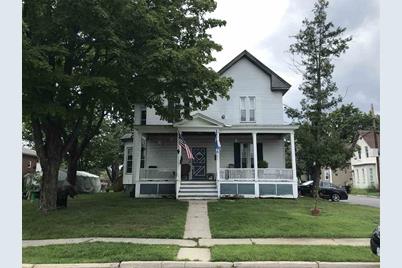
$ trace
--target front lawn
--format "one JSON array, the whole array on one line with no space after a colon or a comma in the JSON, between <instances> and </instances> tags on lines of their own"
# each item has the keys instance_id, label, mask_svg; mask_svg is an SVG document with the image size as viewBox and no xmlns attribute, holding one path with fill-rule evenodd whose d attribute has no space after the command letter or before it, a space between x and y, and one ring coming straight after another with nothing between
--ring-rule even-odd
<instances>
[{"instance_id":1,"label":"front lawn","mask_svg":"<svg viewBox=\"0 0 402 268\"><path fill-rule=\"evenodd\" d=\"M97 194L82 194L73 199L68 199L68 208L51 212L45 215L40 212L37 207L37 203L32 203L28 201L23 201L22 210L22 235L23 239L75 238L84 237L142 237L165 238L182 238L183 235L188 203L169 199L133 199L122 193L99 193Z\"/></svg>"},{"instance_id":2,"label":"front lawn","mask_svg":"<svg viewBox=\"0 0 402 268\"><path fill-rule=\"evenodd\" d=\"M229 238L300 237L335 238L360 238L369 237L374 229L380 221L380 210L377 208L341 203L335 203L324 200L319 200L319 206L321 209L321 216L311 216L310 210L314 205L314 201L312 198L304 197L296 200L282 199L254 199L222 200L215 202L208 203L208 209L211 232L213 237L218 238Z\"/></svg>"},{"instance_id":3,"label":"front lawn","mask_svg":"<svg viewBox=\"0 0 402 268\"><path fill-rule=\"evenodd\" d=\"M213 246L211 250L212 261L228 261L232 262L241 261L317 261L340 262L378 262L379 258L372 253L369 247L336 246L306 246L284 245L230 245L225 246Z\"/></svg>"},{"instance_id":4,"label":"front lawn","mask_svg":"<svg viewBox=\"0 0 402 268\"><path fill-rule=\"evenodd\" d=\"M38 263L97 263L102 262L106 263L110 262L131 261L164 261L175 260L179 248L178 246L162 245L143 245L124 243L108 243L96 242L94 243L87 243L63 245L57 245L34 247L23 248L22 255L23 263L37 264Z\"/></svg>"}]
</instances>

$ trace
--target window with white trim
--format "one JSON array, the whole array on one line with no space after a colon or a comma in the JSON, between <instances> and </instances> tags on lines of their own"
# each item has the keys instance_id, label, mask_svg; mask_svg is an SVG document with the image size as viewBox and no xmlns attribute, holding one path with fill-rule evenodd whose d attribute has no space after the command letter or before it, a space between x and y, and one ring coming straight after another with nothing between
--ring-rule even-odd
<instances>
[{"instance_id":1,"label":"window with white trim","mask_svg":"<svg viewBox=\"0 0 402 268\"><path fill-rule=\"evenodd\" d=\"M132 172L132 159L133 151L132 147L127 147L126 152L127 152L126 159L125 167L126 171L126 174L131 174Z\"/></svg>"},{"instance_id":2,"label":"window with white trim","mask_svg":"<svg viewBox=\"0 0 402 268\"><path fill-rule=\"evenodd\" d=\"M243 122L255 122L256 120L256 97L254 96L244 96L240 97L240 121Z\"/></svg>"},{"instance_id":3,"label":"window with white trim","mask_svg":"<svg viewBox=\"0 0 402 268\"><path fill-rule=\"evenodd\" d=\"M246 120L246 97L240 97L240 108L241 118L241 122L245 122Z\"/></svg>"},{"instance_id":4,"label":"window with white trim","mask_svg":"<svg viewBox=\"0 0 402 268\"><path fill-rule=\"evenodd\" d=\"M253 144L247 143L241 143L240 146L240 154L241 160L240 162L241 168L247 168L249 167L254 168L254 157Z\"/></svg>"}]
</instances>

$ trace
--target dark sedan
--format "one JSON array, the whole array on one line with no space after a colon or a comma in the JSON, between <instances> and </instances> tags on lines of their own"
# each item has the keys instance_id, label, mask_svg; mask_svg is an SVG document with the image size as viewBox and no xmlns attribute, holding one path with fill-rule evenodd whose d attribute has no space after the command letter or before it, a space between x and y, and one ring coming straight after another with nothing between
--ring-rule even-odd
<instances>
[{"instance_id":1,"label":"dark sedan","mask_svg":"<svg viewBox=\"0 0 402 268\"><path fill-rule=\"evenodd\" d=\"M333 200L331 201L337 202L340 200L346 200L348 199L348 195L345 189L337 186L329 182L323 181L321 181L319 185L319 196L324 199ZM313 181L311 180L303 183L298 187L299 195L304 196L312 196L313 194Z\"/></svg>"}]
</instances>

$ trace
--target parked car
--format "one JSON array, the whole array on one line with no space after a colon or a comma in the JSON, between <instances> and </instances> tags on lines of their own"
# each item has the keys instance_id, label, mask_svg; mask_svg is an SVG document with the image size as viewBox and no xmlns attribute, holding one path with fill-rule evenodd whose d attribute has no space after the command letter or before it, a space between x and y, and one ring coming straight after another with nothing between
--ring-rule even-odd
<instances>
[{"instance_id":1,"label":"parked car","mask_svg":"<svg viewBox=\"0 0 402 268\"><path fill-rule=\"evenodd\" d=\"M340 200L346 200L348 199L348 195L345 189L337 186L329 182L324 181L320 181L319 188L319 196L324 199L333 200L331 201L337 202ZM313 196L313 180L310 180L305 182L298 186L299 195L304 196Z\"/></svg>"},{"instance_id":2,"label":"parked car","mask_svg":"<svg viewBox=\"0 0 402 268\"><path fill-rule=\"evenodd\" d=\"M380 256L380 226L377 226L373 232L370 240L370 244L371 250L375 255Z\"/></svg>"}]
</instances>

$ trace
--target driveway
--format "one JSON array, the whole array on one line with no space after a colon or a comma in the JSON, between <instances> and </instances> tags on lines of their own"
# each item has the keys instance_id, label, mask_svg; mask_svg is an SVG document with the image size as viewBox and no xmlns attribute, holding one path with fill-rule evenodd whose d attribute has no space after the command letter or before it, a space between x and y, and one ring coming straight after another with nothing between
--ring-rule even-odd
<instances>
[{"instance_id":1,"label":"driveway","mask_svg":"<svg viewBox=\"0 0 402 268\"><path fill-rule=\"evenodd\" d=\"M372 197L356 195L349 195L348 200L340 201L342 202L354 204L356 204L370 206L379 208L380 206L380 198L376 197Z\"/></svg>"}]
</instances>

